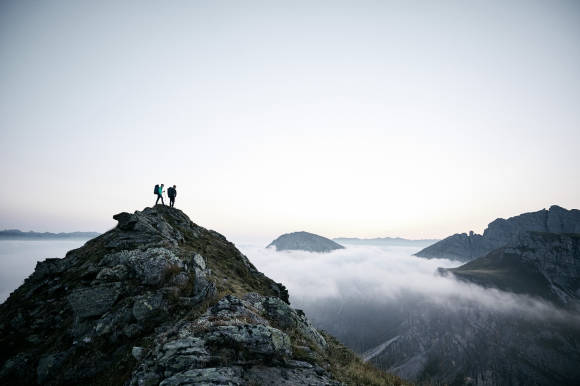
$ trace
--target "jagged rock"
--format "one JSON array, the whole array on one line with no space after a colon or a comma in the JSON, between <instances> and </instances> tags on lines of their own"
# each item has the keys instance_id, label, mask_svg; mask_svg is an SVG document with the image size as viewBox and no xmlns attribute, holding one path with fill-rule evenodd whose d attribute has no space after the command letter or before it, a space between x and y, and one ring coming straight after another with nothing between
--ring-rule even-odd
<instances>
[{"instance_id":1,"label":"jagged rock","mask_svg":"<svg viewBox=\"0 0 580 386\"><path fill-rule=\"evenodd\" d=\"M430 258L443 258L462 261L469 261L485 255L494 250L505 246L512 242L519 234L532 231L536 232L559 233L580 233L580 210L575 209L569 210L554 205L547 210L543 209L537 212L525 213L505 220L500 218L490 223L481 236L472 232L468 235L464 233L450 236L418 252L415 256Z\"/></svg>"},{"instance_id":2,"label":"jagged rock","mask_svg":"<svg viewBox=\"0 0 580 386\"><path fill-rule=\"evenodd\" d=\"M80 288L72 291L67 297L68 301L73 309L75 315L81 318L84 318L101 315L110 310L117 299L121 292L121 283L109 283L100 285L90 288Z\"/></svg>"},{"instance_id":3,"label":"jagged rock","mask_svg":"<svg viewBox=\"0 0 580 386\"><path fill-rule=\"evenodd\" d=\"M488 287L493 287L512 292L533 296L541 297L557 303L567 304L574 300L580 300L580 234L562 234L535 232L520 232L508 245L476 259L454 269L442 269L438 272L443 274L452 273L458 278Z\"/></svg>"},{"instance_id":4,"label":"jagged rock","mask_svg":"<svg viewBox=\"0 0 580 386\"><path fill-rule=\"evenodd\" d=\"M198 226L179 210L158 206L140 212L116 214L117 227L67 254L64 259L48 260L38 264L35 272L0 307L0 385L114 384L149 385L206 384L287 384L304 382L316 385L334 384L333 375L322 371L319 362L325 360L326 341L312 326L305 316L288 305L288 292L282 284L276 283L257 270L246 257L221 235ZM293 346L307 348L314 355L294 359Z\"/></svg>"},{"instance_id":5,"label":"jagged rock","mask_svg":"<svg viewBox=\"0 0 580 386\"><path fill-rule=\"evenodd\" d=\"M150 293L145 295L139 296L135 298L133 306L132 311L133 316L139 321L145 321L154 318L159 318L163 316L167 311L168 306L166 301L162 293Z\"/></svg>"},{"instance_id":6,"label":"jagged rock","mask_svg":"<svg viewBox=\"0 0 580 386\"><path fill-rule=\"evenodd\" d=\"M273 320L281 327L285 329L297 329L303 335L309 338L320 348L324 348L328 345L320 333L316 330L305 316L303 312L292 308L278 298L272 297L267 298L263 298L262 305L269 319Z\"/></svg>"},{"instance_id":7,"label":"jagged rock","mask_svg":"<svg viewBox=\"0 0 580 386\"><path fill-rule=\"evenodd\" d=\"M200 385L244 385L245 383L241 377L242 369L239 367L221 367L219 368L213 368L197 369L185 371L166 379L160 383L160 386Z\"/></svg>"},{"instance_id":8,"label":"jagged rock","mask_svg":"<svg viewBox=\"0 0 580 386\"><path fill-rule=\"evenodd\" d=\"M138 220L137 216L130 214L126 212L122 212L113 216L113 220L114 219L118 221L118 228L125 231L130 231L134 230L136 224L137 224Z\"/></svg>"},{"instance_id":9,"label":"jagged rock","mask_svg":"<svg viewBox=\"0 0 580 386\"><path fill-rule=\"evenodd\" d=\"M138 361L139 361L144 357L145 353L145 348L136 346L132 348L131 353L134 358Z\"/></svg>"},{"instance_id":10,"label":"jagged rock","mask_svg":"<svg viewBox=\"0 0 580 386\"><path fill-rule=\"evenodd\" d=\"M340 385L342 384L329 378L325 371L318 371L312 367L286 368L280 368L261 366L256 366L247 370L244 375L245 380L250 384L271 385L284 385L288 386L301 385Z\"/></svg>"},{"instance_id":11,"label":"jagged rock","mask_svg":"<svg viewBox=\"0 0 580 386\"><path fill-rule=\"evenodd\" d=\"M19 353L13 357L9 358L5 361L0 369L0 380L7 380L5 381L16 380L22 384L36 384L37 380L36 371L30 371L33 370L34 362L31 354ZM10 384L7 381L6 384Z\"/></svg>"},{"instance_id":12,"label":"jagged rock","mask_svg":"<svg viewBox=\"0 0 580 386\"><path fill-rule=\"evenodd\" d=\"M292 354L290 337L280 329L272 327L268 319L270 313L277 313L280 320L287 320L286 327L294 332L297 320L307 325L302 318L283 301L275 302L273 297L268 298L252 292L242 299L229 295L219 301L194 322L185 322L179 325L174 338L168 339L162 336L153 349L154 355L145 359L138 370L133 375L131 385L137 385L148 377L160 381L162 385L189 384L199 382L223 382L235 384L246 384L253 382L257 384L302 384L325 385L336 384L325 371L307 362L290 359ZM220 366L209 369L205 368L209 363ZM275 360L279 365L272 365Z\"/></svg>"},{"instance_id":13,"label":"jagged rock","mask_svg":"<svg viewBox=\"0 0 580 386\"><path fill-rule=\"evenodd\" d=\"M221 347L238 346L242 346L246 352L252 355L258 355L267 358L283 358L291 355L290 339L286 334L279 330L269 326L245 324L246 325L232 325L216 326L205 332L203 336L209 344L213 344Z\"/></svg>"},{"instance_id":14,"label":"jagged rock","mask_svg":"<svg viewBox=\"0 0 580 386\"><path fill-rule=\"evenodd\" d=\"M119 282L127 278L128 272L128 268L124 265L120 264L111 268L105 267L99 271L96 277L95 282Z\"/></svg>"},{"instance_id":15,"label":"jagged rock","mask_svg":"<svg viewBox=\"0 0 580 386\"><path fill-rule=\"evenodd\" d=\"M338 249L344 249L343 246L327 238L307 232L295 232L282 235L270 243L267 247L275 247L277 251L288 250L301 250L313 252L329 252Z\"/></svg>"},{"instance_id":16,"label":"jagged rock","mask_svg":"<svg viewBox=\"0 0 580 386\"><path fill-rule=\"evenodd\" d=\"M199 254L195 254L193 260L197 267L203 271L207 270L206 269L206 266L205 259Z\"/></svg>"},{"instance_id":17,"label":"jagged rock","mask_svg":"<svg viewBox=\"0 0 580 386\"><path fill-rule=\"evenodd\" d=\"M61 273L67 269L66 263L64 263L62 259L54 258L49 258L37 263L34 273L34 276L37 280L49 276L56 274Z\"/></svg>"},{"instance_id":18,"label":"jagged rock","mask_svg":"<svg viewBox=\"0 0 580 386\"><path fill-rule=\"evenodd\" d=\"M43 384L49 379L57 372L60 370L64 362L68 357L68 353L64 352L59 352L57 353L49 354L42 357L41 358L38 364L37 371L37 378L38 384Z\"/></svg>"},{"instance_id":19,"label":"jagged rock","mask_svg":"<svg viewBox=\"0 0 580 386\"><path fill-rule=\"evenodd\" d=\"M165 372L169 371L173 373L181 371L187 368L198 368L203 367L209 362L211 358L209 353L205 346L206 341L200 338L189 336L168 342L163 345L158 358L158 363L165 368Z\"/></svg>"},{"instance_id":20,"label":"jagged rock","mask_svg":"<svg viewBox=\"0 0 580 386\"><path fill-rule=\"evenodd\" d=\"M132 321L133 314L132 310L128 307L121 307L112 312L105 314L95 323L94 330L97 335L101 336L110 334L114 334L113 339L114 341L117 337L117 335L122 333L122 330L119 330L118 327L125 326Z\"/></svg>"},{"instance_id":21,"label":"jagged rock","mask_svg":"<svg viewBox=\"0 0 580 386\"><path fill-rule=\"evenodd\" d=\"M151 286L160 286L168 277L172 271L180 271L183 267L183 263L172 251L165 248L150 248L145 250L123 250L117 253L106 256L102 263L106 265L124 265L141 283Z\"/></svg>"}]
</instances>

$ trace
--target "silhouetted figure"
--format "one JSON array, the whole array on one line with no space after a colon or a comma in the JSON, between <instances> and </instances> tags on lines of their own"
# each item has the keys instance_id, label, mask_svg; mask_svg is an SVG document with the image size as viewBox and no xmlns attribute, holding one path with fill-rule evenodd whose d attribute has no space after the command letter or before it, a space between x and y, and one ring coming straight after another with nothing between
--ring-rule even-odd
<instances>
[{"instance_id":1,"label":"silhouetted figure","mask_svg":"<svg viewBox=\"0 0 580 386\"><path fill-rule=\"evenodd\" d=\"M168 196L170 199L170 207L174 207L175 200L177 192L176 191L176 185L173 185L173 187L168 188L167 192Z\"/></svg>"},{"instance_id":2,"label":"silhouetted figure","mask_svg":"<svg viewBox=\"0 0 580 386\"><path fill-rule=\"evenodd\" d=\"M161 184L161 185L157 187L157 199L155 205L157 205L159 200L160 198L163 206L164 205L163 196L162 197L164 184Z\"/></svg>"}]
</instances>

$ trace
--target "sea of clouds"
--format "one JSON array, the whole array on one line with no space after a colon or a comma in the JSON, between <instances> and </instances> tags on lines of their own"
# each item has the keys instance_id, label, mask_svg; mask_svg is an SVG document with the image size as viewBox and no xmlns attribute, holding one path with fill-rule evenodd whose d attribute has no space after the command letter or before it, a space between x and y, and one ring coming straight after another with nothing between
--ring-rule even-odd
<instances>
[{"instance_id":1,"label":"sea of clouds","mask_svg":"<svg viewBox=\"0 0 580 386\"><path fill-rule=\"evenodd\" d=\"M484 287L456 280L452 275L442 276L437 272L437 267L450 268L460 266L461 262L442 259L428 259L412 256L421 248L396 246L386 247L353 245L341 250L336 250L329 253L314 253L302 251L278 251L258 245L242 244L238 246L257 268L276 281L282 283L289 289L291 303L296 307L303 308L317 320L317 307L326 302L340 302L344 308L353 302L390 306L399 302L409 302L411 298L418 304L427 302L455 312L458 308L475 306L495 312L515 313L524 317L578 323L580 319L578 315L558 308L543 300Z\"/></svg>"}]
</instances>

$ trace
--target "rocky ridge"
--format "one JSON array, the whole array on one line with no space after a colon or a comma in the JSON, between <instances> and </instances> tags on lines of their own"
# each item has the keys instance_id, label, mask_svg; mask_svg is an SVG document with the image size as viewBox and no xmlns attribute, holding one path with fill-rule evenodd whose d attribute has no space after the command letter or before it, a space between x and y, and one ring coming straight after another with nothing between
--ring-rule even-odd
<instances>
[{"instance_id":1,"label":"rocky ridge","mask_svg":"<svg viewBox=\"0 0 580 386\"><path fill-rule=\"evenodd\" d=\"M452 235L418 252L416 256L428 258L442 258L463 261L470 261L476 258L483 256L492 251L510 244L521 232L568 233L580 233L580 210L574 209L568 210L555 205L547 210L543 209L536 212L526 213L506 219L499 218L490 223L481 236L472 232Z\"/></svg>"},{"instance_id":2,"label":"rocky ridge","mask_svg":"<svg viewBox=\"0 0 580 386\"><path fill-rule=\"evenodd\" d=\"M565 234L534 232L520 232L509 244L456 268L438 270L445 275L451 274L461 280L523 296L512 301L527 302L532 298L550 304L549 309L560 317L552 319L536 310L531 316L516 312L494 310L494 305L483 306L458 300L451 304L439 305L428 302L409 311L388 341L369 351L369 359L378 366L413 381L449 384L496 385L508 384L521 385L576 385L580 376L580 369L577 365L580 360L580 329L578 325L578 312L580 305L580 234Z\"/></svg>"},{"instance_id":3,"label":"rocky ridge","mask_svg":"<svg viewBox=\"0 0 580 386\"><path fill-rule=\"evenodd\" d=\"M196 225L182 211L157 205L132 214L123 212L113 217L119 222L114 229L69 252L64 259L48 259L37 264L35 271L0 307L0 384L21 385L194 385L297 384L328 385L365 382L370 378L378 384L401 384L400 379L380 372L364 364L333 338L316 330L303 313L289 306L287 290L261 273L234 246L218 233Z\"/></svg>"},{"instance_id":4,"label":"rocky ridge","mask_svg":"<svg viewBox=\"0 0 580 386\"><path fill-rule=\"evenodd\" d=\"M540 297L562 305L571 305L580 299L580 234L565 234L534 232L521 232L506 246L493 251L487 255L476 259L454 269L438 269L443 274L449 272L459 279L468 281L488 287L493 287L506 291Z\"/></svg>"},{"instance_id":5,"label":"rocky ridge","mask_svg":"<svg viewBox=\"0 0 580 386\"><path fill-rule=\"evenodd\" d=\"M330 239L314 234L307 232L302 231L285 234L280 236L269 244L266 248L275 247L277 251L288 250L300 250L312 252L328 252L339 249L344 249L344 246L341 245Z\"/></svg>"}]
</instances>

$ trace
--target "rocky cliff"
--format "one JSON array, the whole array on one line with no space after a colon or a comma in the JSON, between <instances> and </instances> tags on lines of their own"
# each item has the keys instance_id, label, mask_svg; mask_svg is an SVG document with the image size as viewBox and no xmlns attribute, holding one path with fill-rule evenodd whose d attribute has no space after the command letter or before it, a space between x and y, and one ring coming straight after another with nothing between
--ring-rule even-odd
<instances>
[{"instance_id":1,"label":"rocky cliff","mask_svg":"<svg viewBox=\"0 0 580 386\"><path fill-rule=\"evenodd\" d=\"M277 251L286 250L300 250L312 252L329 252L338 249L343 249L343 246L327 238L307 232L302 231L282 235L270 243L267 247L275 247Z\"/></svg>"},{"instance_id":2,"label":"rocky cliff","mask_svg":"<svg viewBox=\"0 0 580 386\"><path fill-rule=\"evenodd\" d=\"M580 329L578 325L578 311L580 307L580 234L532 232L519 232L507 245L454 269L439 269L440 273L483 286L525 296L512 301L525 301L530 298L540 299L551 304L548 312L561 315L549 321L550 315L543 315L536 309L532 317L509 311L494 311L494 304L484 308L475 303L465 304L458 303L445 307L427 304L411 312L399 327L395 336L371 359L375 364L412 380L422 381L427 380L448 383L484 385L506 384L575 385L580 378L580 370L577 365L580 360ZM570 229L556 227L552 229Z\"/></svg>"},{"instance_id":3,"label":"rocky cliff","mask_svg":"<svg viewBox=\"0 0 580 386\"><path fill-rule=\"evenodd\" d=\"M443 258L462 261L469 261L486 254L509 243L521 233L530 231L550 233L580 233L580 210L575 209L567 210L558 206L551 206L548 211L544 209L536 212L526 213L506 219L499 218L490 223L481 236L472 232L452 235L418 252L415 256L430 258Z\"/></svg>"},{"instance_id":4,"label":"rocky cliff","mask_svg":"<svg viewBox=\"0 0 580 386\"><path fill-rule=\"evenodd\" d=\"M564 234L533 232L524 232L519 234L506 246L454 269L440 270L441 273L450 272L458 278L488 287L493 287L506 291L540 297L564 305L580 300L580 234Z\"/></svg>"},{"instance_id":5,"label":"rocky cliff","mask_svg":"<svg viewBox=\"0 0 580 386\"><path fill-rule=\"evenodd\" d=\"M119 222L114 229L88 242L81 248L71 251L62 259L48 259L37 264L35 271L0 307L0 385L182 385L205 384L235 385L256 384L294 385L301 384L328 385L350 383L400 384L401 380L366 365L334 339L317 331L302 312L289 306L287 290L261 273L222 235L194 224L187 216L177 209L158 206L132 214L123 212L113 217Z\"/></svg>"}]
</instances>

